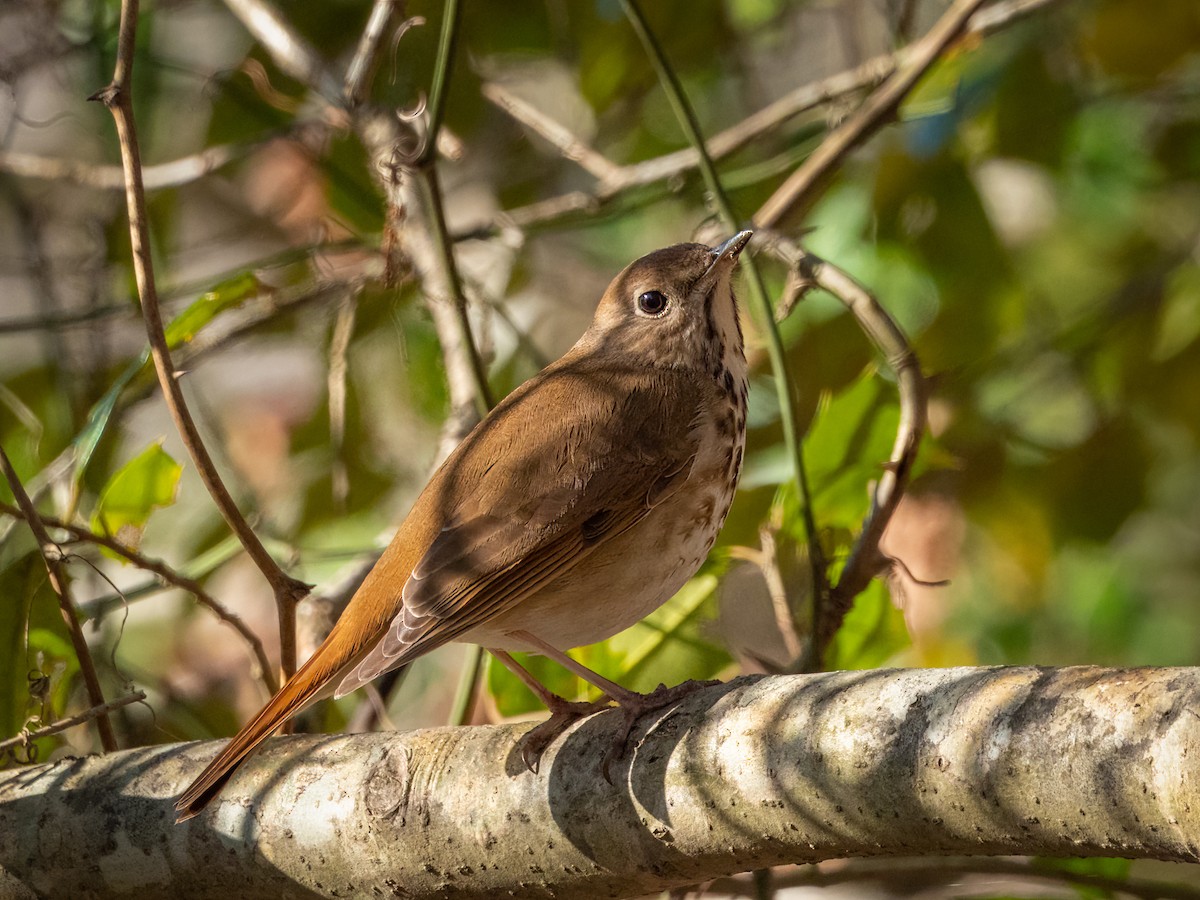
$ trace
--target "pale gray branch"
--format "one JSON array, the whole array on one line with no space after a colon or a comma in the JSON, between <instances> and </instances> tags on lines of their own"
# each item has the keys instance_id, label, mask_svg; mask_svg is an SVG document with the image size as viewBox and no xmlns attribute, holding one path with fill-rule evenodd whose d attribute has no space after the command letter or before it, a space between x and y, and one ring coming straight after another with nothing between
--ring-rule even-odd
<instances>
[{"instance_id":1,"label":"pale gray branch","mask_svg":"<svg viewBox=\"0 0 1200 900\"><path fill-rule=\"evenodd\" d=\"M0 170L22 177L55 182L65 181L100 190L122 191L126 188L122 166L86 163L82 161L14 152L0 152ZM226 144L211 147L192 155L169 161L142 167L145 191L152 191L189 184L243 156L248 148L240 145Z\"/></svg>"},{"instance_id":2,"label":"pale gray branch","mask_svg":"<svg viewBox=\"0 0 1200 900\"><path fill-rule=\"evenodd\" d=\"M273 740L233 781L214 807L183 827L173 825L172 797L218 749L213 742L151 748L0 772L0 885L22 885L38 896L202 898L236 896L570 897L635 896L751 868L848 856L976 855L1123 856L1188 861L1200 859L1200 796L1191 762L1200 746L1200 669L1020 668L877 671L744 679L696 693L670 713L645 718L635 731L636 746L615 768L614 785L604 782L599 765L619 726L619 715L603 713L579 724L552 745L536 775L523 767L515 743L528 726L445 728L401 734L290 737Z\"/></svg>"}]
</instances>

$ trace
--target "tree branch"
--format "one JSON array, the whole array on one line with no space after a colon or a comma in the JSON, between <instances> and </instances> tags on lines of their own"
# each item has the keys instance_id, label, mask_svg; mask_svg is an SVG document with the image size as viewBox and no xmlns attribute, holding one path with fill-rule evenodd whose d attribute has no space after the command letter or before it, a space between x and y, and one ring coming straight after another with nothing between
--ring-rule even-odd
<instances>
[{"instance_id":1,"label":"tree branch","mask_svg":"<svg viewBox=\"0 0 1200 900\"><path fill-rule=\"evenodd\" d=\"M69 581L62 563L61 554L47 532L43 521L15 471L4 449L0 445L0 467L23 515L37 542L48 572L50 583L58 598L61 613L80 667L89 699L93 707L104 707L105 700L98 676L70 590ZM107 713L101 713L97 718L97 726L102 746L107 753L115 752L118 748L112 725Z\"/></svg>"},{"instance_id":2,"label":"tree branch","mask_svg":"<svg viewBox=\"0 0 1200 900\"><path fill-rule=\"evenodd\" d=\"M135 275L153 359L162 391L173 420L200 476L225 520L270 585L275 595L279 621L282 671L286 679L296 670L295 605L308 591L307 585L287 575L272 558L240 512L224 484L188 410L165 336L154 277L139 148L130 94L139 4L138 0L123 0L114 78L110 85L88 98L102 102L114 115L122 155Z\"/></svg>"},{"instance_id":3,"label":"tree branch","mask_svg":"<svg viewBox=\"0 0 1200 900\"><path fill-rule=\"evenodd\" d=\"M92 164L76 160L47 157L15 152L0 152L0 171L6 171L16 176L54 182L68 182L95 189L119 191L125 189L124 172L120 166ZM171 161L143 167L143 184L147 192L189 184L245 155L248 146L225 144L207 148L197 153Z\"/></svg>"},{"instance_id":4,"label":"tree branch","mask_svg":"<svg viewBox=\"0 0 1200 900\"><path fill-rule=\"evenodd\" d=\"M849 856L976 855L1121 856L1195 862L1200 856L1200 798L1190 759L1200 742L1200 669L1015 668L875 671L740 680L696 693L668 713L645 717L610 786L600 774L601 761L620 728L620 715L603 712L576 725L550 747L537 774L524 769L517 744L528 725L434 729L410 733L276 738L240 772L211 810L183 826L173 826L173 795L217 749L216 742L147 748L0 773L0 870L43 896L198 898L253 895L478 898L507 895L571 897L636 896L747 869Z\"/></svg>"},{"instance_id":5,"label":"tree branch","mask_svg":"<svg viewBox=\"0 0 1200 900\"><path fill-rule=\"evenodd\" d=\"M56 734L96 718L105 717L110 713L127 705L145 700L146 696L144 691L139 690L107 702L100 706L93 707L75 715L60 719L51 724L32 731L23 731L16 736L0 741L0 754L19 746L26 746L39 739Z\"/></svg>"},{"instance_id":6,"label":"tree branch","mask_svg":"<svg viewBox=\"0 0 1200 900\"><path fill-rule=\"evenodd\" d=\"M362 33L354 56L347 70L343 86L344 101L347 107L354 108L365 100L394 14L403 7L403 0L375 0L369 19ZM423 19L418 18L400 26L403 31L407 25L423 23Z\"/></svg>"},{"instance_id":7,"label":"tree branch","mask_svg":"<svg viewBox=\"0 0 1200 900\"><path fill-rule=\"evenodd\" d=\"M857 111L824 139L817 149L771 196L753 216L754 226L768 228L777 227L786 216L796 219L816 196L816 189L826 176L834 170L848 154L886 122L917 82L953 41L963 33L971 17L986 0L957 0L926 35L912 47L902 67L897 69L880 88L875 91Z\"/></svg>"},{"instance_id":8,"label":"tree branch","mask_svg":"<svg viewBox=\"0 0 1200 900\"><path fill-rule=\"evenodd\" d=\"M44 515L41 518L44 525L67 532L75 540L103 547L120 556L138 568L153 574L164 583L191 593L199 603L209 609L221 620L236 630L243 638L258 664L264 684L272 694L279 689L273 666L260 639L241 617L226 608L206 591L196 580L186 577L161 561L146 556L115 539L92 531L86 528ZM0 513L26 520L25 512L0 501Z\"/></svg>"},{"instance_id":9,"label":"tree branch","mask_svg":"<svg viewBox=\"0 0 1200 900\"><path fill-rule=\"evenodd\" d=\"M249 32L265 49L280 70L303 85L317 92L333 106L337 106L342 98L340 87L319 54L291 25L275 6L266 0L225 0L225 4Z\"/></svg>"},{"instance_id":10,"label":"tree branch","mask_svg":"<svg viewBox=\"0 0 1200 900\"><path fill-rule=\"evenodd\" d=\"M705 143L706 152L714 160L720 160L740 150L799 115L879 84L902 67L910 65L919 47L915 45L890 54L877 56L852 68L798 87L732 126L712 136ZM694 146L617 168L599 180L593 191L575 191L500 212L489 222L455 234L455 241L483 237L506 227L528 228L548 225L567 217L593 213L629 190L663 181L697 170L701 165L701 158ZM1003 0L975 13L968 21L966 33L984 36L991 34L1060 0ZM577 136L572 136L573 153L589 147ZM504 108L515 118L532 127L516 110ZM558 123L554 123L558 130L567 131Z\"/></svg>"}]
</instances>

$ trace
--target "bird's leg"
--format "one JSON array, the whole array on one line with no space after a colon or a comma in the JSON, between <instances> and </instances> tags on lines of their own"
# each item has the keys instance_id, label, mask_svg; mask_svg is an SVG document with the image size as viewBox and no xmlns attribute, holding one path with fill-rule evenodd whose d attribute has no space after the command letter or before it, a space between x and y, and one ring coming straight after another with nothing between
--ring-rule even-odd
<instances>
[{"instance_id":1,"label":"bird's leg","mask_svg":"<svg viewBox=\"0 0 1200 900\"><path fill-rule=\"evenodd\" d=\"M489 652L524 683L545 705L551 713L551 717L534 728L523 737L521 743L522 760L530 770L536 772L542 753L569 726L580 719L609 707L609 699L606 695L596 702L580 702L570 701L550 691L522 666L506 651L488 648Z\"/></svg>"},{"instance_id":2,"label":"bird's leg","mask_svg":"<svg viewBox=\"0 0 1200 900\"><path fill-rule=\"evenodd\" d=\"M642 714L673 704L698 690L718 684L717 681L691 681L669 688L663 684L650 693L644 694L629 690L593 671L563 652L528 632L513 632L512 636L537 648L538 652L552 659L602 691L620 707L624 717L623 726L613 746L606 755L602 765L602 772L606 780L612 783L609 770L612 761L623 756L633 725Z\"/></svg>"}]
</instances>

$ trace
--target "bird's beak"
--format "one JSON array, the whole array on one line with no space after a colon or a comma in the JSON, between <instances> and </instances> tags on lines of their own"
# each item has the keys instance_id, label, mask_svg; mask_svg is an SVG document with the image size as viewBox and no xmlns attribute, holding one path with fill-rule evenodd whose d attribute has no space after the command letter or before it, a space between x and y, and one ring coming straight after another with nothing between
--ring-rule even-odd
<instances>
[{"instance_id":1,"label":"bird's beak","mask_svg":"<svg viewBox=\"0 0 1200 900\"><path fill-rule=\"evenodd\" d=\"M745 230L738 233L723 243L710 249L711 263L695 284L693 291L698 289L707 295L717 282L722 272L729 272L736 263L741 252L745 248L753 234L751 230Z\"/></svg>"},{"instance_id":2,"label":"bird's beak","mask_svg":"<svg viewBox=\"0 0 1200 900\"><path fill-rule=\"evenodd\" d=\"M743 230L732 237L717 247L712 248L711 252L713 256L713 265L725 260L736 261L742 250L746 247L754 232L750 230Z\"/></svg>"}]
</instances>

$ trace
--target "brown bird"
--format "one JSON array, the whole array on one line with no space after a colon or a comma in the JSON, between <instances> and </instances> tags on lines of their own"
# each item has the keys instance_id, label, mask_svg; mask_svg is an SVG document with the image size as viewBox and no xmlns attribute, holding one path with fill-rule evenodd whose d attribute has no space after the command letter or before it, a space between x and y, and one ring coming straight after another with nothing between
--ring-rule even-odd
<instances>
[{"instance_id":1,"label":"brown bird","mask_svg":"<svg viewBox=\"0 0 1200 900\"><path fill-rule=\"evenodd\" d=\"M203 771L176 802L180 822L196 815L214 798L242 762L280 725L319 699L340 696L453 640L482 644L544 700L553 716L531 739L543 747L572 720L600 707L569 702L545 689L508 654L515 650L545 654L600 689L625 712L627 728L640 713L674 702L690 685L638 695L606 679L569 657L565 650L605 639L643 618L667 600L695 573L714 543L732 501L743 459L747 392L746 363L731 275L752 232L744 231L717 247L683 243L648 254L615 277L601 300L591 325L570 351L499 403L437 470L387 548L318 650Z\"/></svg>"}]
</instances>

